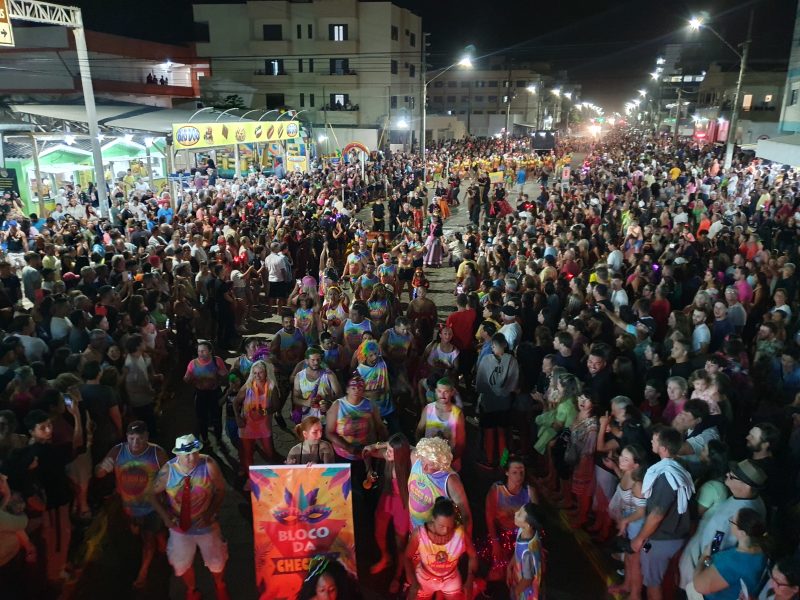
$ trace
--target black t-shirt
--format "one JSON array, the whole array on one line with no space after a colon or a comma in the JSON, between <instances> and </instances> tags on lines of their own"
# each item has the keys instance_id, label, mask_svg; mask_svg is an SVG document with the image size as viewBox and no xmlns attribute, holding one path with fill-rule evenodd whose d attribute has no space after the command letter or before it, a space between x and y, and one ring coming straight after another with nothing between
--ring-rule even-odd
<instances>
[{"instance_id":1,"label":"black t-shirt","mask_svg":"<svg viewBox=\"0 0 800 600\"><path fill-rule=\"evenodd\" d=\"M678 496L667 481L666 476L662 474L656 478L646 505L646 515L656 512L665 515L655 532L649 537L653 540L675 540L688 538L690 530L690 512L688 508L681 515L678 511Z\"/></svg>"},{"instance_id":2,"label":"black t-shirt","mask_svg":"<svg viewBox=\"0 0 800 600\"><path fill-rule=\"evenodd\" d=\"M385 206L381 203L375 203L372 207L372 214L373 218L378 219L383 219L385 214Z\"/></svg>"},{"instance_id":3,"label":"black t-shirt","mask_svg":"<svg viewBox=\"0 0 800 600\"><path fill-rule=\"evenodd\" d=\"M21 282L17 275L13 274L5 278L0 278L0 282L7 293L12 302L16 302L21 298L22 294Z\"/></svg>"}]
</instances>

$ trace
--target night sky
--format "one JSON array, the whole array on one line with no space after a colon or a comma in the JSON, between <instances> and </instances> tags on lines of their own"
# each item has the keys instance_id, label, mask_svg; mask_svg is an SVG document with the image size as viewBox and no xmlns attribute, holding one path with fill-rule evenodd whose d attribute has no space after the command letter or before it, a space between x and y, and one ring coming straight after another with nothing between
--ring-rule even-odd
<instances>
[{"instance_id":1,"label":"night sky","mask_svg":"<svg viewBox=\"0 0 800 600\"><path fill-rule=\"evenodd\" d=\"M650 80L648 73L653 70L660 49L667 43L687 43L699 45L699 50L711 60L735 61L736 57L709 32L689 33L685 25L687 19L699 11L707 11L716 29L734 46L745 39L749 10L755 8L752 55L753 64L788 60L797 0L758 0L749 2L644 0L631 1L597 0L538 1L528 0L394 0L422 16L425 30L431 32L431 63L444 66L455 61L467 45L475 45L477 56L507 53L515 60L551 61L555 69L567 69L570 80L583 85L583 99L616 111ZM191 41L193 34L191 0L138 0L134 3L115 0L56 0L61 3L81 6L87 28L165 42ZM217 0L217 3L238 3L234 0Z\"/></svg>"}]
</instances>

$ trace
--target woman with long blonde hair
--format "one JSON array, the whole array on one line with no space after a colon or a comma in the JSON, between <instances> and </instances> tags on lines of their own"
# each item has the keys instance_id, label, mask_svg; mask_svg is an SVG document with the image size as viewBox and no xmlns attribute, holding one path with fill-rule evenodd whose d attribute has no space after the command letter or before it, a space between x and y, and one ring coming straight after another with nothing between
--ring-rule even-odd
<instances>
[{"instance_id":1,"label":"woman with long blonde hair","mask_svg":"<svg viewBox=\"0 0 800 600\"><path fill-rule=\"evenodd\" d=\"M234 412L241 442L240 463L246 475L252 464L256 443L260 442L262 448L266 456L276 462L278 458L273 444L271 420L269 407L278 405L278 384L274 371L265 360L257 360L252 365L247 379L234 400ZM249 489L249 480L245 485L245 489Z\"/></svg>"}]
</instances>

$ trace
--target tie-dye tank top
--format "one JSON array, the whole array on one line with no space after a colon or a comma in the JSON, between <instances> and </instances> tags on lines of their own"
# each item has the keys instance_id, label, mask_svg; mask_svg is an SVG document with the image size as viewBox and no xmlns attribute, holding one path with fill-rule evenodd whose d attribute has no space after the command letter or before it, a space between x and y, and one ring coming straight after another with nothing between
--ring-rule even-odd
<instances>
[{"instance_id":1,"label":"tie-dye tank top","mask_svg":"<svg viewBox=\"0 0 800 600\"><path fill-rule=\"evenodd\" d=\"M338 400L338 411L336 417L336 433L349 443L360 449L372 442L371 438L373 437L370 425L370 421L372 417L372 404L366 397L357 405L350 404L345 397ZM337 455L349 460L361 460L360 452L356 455L348 453L341 447L334 445L334 449Z\"/></svg>"},{"instance_id":2,"label":"tie-dye tank top","mask_svg":"<svg viewBox=\"0 0 800 600\"><path fill-rule=\"evenodd\" d=\"M444 421L439 418L436 411L436 402L426 405L426 420L425 437L435 437L439 435L448 441L452 449L453 446L457 423L462 411L458 406L453 405L451 410Z\"/></svg>"},{"instance_id":3,"label":"tie-dye tank top","mask_svg":"<svg viewBox=\"0 0 800 600\"><path fill-rule=\"evenodd\" d=\"M132 453L127 443L120 443L114 471L119 494L126 514L133 517L145 516L153 512L153 508L147 498L147 489L160 468L155 444L149 444L146 450L138 455Z\"/></svg>"},{"instance_id":4,"label":"tie-dye tank top","mask_svg":"<svg viewBox=\"0 0 800 600\"><path fill-rule=\"evenodd\" d=\"M391 394L388 385L388 374L385 362L380 358L374 366L359 363L356 369L365 382L365 391L369 392L379 390L384 390L383 394L375 400L376 404L380 411L381 417L384 417L392 413L395 409L391 399Z\"/></svg>"},{"instance_id":5,"label":"tie-dye tank top","mask_svg":"<svg viewBox=\"0 0 800 600\"><path fill-rule=\"evenodd\" d=\"M212 499L213 487L208 468L207 457L201 456L200 461L190 474L183 474L177 468L177 457L168 462L169 468L169 474L166 489L167 498L174 516L179 517L181 513L181 507L184 485L184 479L188 475L191 482L190 491L191 489L192 524L189 530L183 533L191 535L201 535L211 532L211 527L201 522L202 518Z\"/></svg>"},{"instance_id":6,"label":"tie-dye tank top","mask_svg":"<svg viewBox=\"0 0 800 600\"><path fill-rule=\"evenodd\" d=\"M295 326L304 336L307 346L313 346L316 342L317 332L314 326L314 310L298 307L295 311L294 320L295 318Z\"/></svg>"},{"instance_id":7,"label":"tie-dye tank top","mask_svg":"<svg viewBox=\"0 0 800 600\"><path fill-rule=\"evenodd\" d=\"M409 512L413 529L422 526L429 520L436 498L440 496L449 497L447 493L447 482L453 471L449 470L428 474L423 471L422 461L417 460L412 466L408 481Z\"/></svg>"}]
</instances>

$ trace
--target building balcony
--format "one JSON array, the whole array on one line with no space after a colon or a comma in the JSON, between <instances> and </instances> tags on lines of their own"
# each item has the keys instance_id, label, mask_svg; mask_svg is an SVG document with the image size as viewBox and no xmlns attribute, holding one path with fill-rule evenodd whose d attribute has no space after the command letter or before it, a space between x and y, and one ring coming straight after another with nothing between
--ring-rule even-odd
<instances>
[{"instance_id":1,"label":"building balcony","mask_svg":"<svg viewBox=\"0 0 800 600\"><path fill-rule=\"evenodd\" d=\"M321 56L340 56L346 54L358 54L358 42L354 40L339 41L325 40L315 40L313 52Z\"/></svg>"},{"instance_id":2,"label":"building balcony","mask_svg":"<svg viewBox=\"0 0 800 600\"><path fill-rule=\"evenodd\" d=\"M273 75L272 72L268 72L264 70L255 70L251 79L252 84L264 85L271 84L286 86L288 84L289 78L288 73L282 72L277 75Z\"/></svg>"},{"instance_id":3,"label":"building balcony","mask_svg":"<svg viewBox=\"0 0 800 600\"><path fill-rule=\"evenodd\" d=\"M291 42L287 40L270 41L258 40L251 40L248 45L250 51L254 56L275 57L289 57L291 54Z\"/></svg>"},{"instance_id":4,"label":"building balcony","mask_svg":"<svg viewBox=\"0 0 800 600\"><path fill-rule=\"evenodd\" d=\"M324 121L332 125L359 125L360 111L356 110L326 110L319 109L317 114L319 119Z\"/></svg>"},{"instance_id":5,"label":"building balcony","mask_svg":"<svg viewBox=\"0 0 800 600\"><path fill-rule=\"evenodd\" d=\"M144 82L118 81L113 80L93 79L92 83L95 92L113 93L136 94L152 96L161 96L191 98L196 97L199 95L191 86L148 84ZM79 78L75 78L76 89L80 89L80 82Z\"/></svg>"},{"instance_id":6,"label":"building balcony","mask_svg":"<svg viewBox=\"0 0 800 600\"><path fill-rule=\"evenodd\" d=\"M358 85L358 74L354 71L350 70L341 74L318 74L315 78L314 82L319 85L341 86L352 85Z\"/></svg>"}]
</instances>

